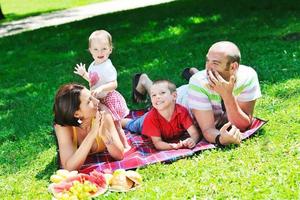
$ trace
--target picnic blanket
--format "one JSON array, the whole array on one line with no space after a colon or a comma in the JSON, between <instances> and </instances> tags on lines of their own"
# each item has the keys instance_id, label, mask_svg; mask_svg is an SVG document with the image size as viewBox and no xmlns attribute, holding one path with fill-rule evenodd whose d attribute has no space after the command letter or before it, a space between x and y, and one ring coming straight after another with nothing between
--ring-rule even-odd
<instances>
[{"instance_id":1,"label":"picnic blanket","mask_svg":"<svg viewBox=\"0 0 300 200\"><path fill-rule=\"evenodd\" d=\"M113 171L117 169L133 169L155 163L160 162L171 162L179 159L185 157L190 156L196 153L208 149L218 148L214 144L208 143L204 138L192 149L186 149L170 150L160 151L156 150L153 144L150 139L146 137L139 134L134 134L127 132L128 143L133 147L129 152L126 153L124 159L120 161L116 161L106 152L90 155L85 162L80 171L80 172L84 173L88 173L94 170L105 172ZM249 129L242 134L242 138L243 140L248 138L257 132L267 121L257 118L255 118ZM143 114L147 111L145 110L130 111L130 117L134 118Z\"/></svg>"}]
</instances>

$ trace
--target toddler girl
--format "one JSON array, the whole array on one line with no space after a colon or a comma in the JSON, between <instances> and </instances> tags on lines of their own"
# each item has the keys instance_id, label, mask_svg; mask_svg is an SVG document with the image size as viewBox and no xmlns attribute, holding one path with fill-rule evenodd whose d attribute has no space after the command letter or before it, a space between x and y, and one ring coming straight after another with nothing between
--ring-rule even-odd
<instances>
[{"instance_id":1,"label":"toddler girl","mask_svg":"<svg viewBox=\"0 0 300 200\"><path fill-rule=\"evenodd\" d=\"M78 64L75 69L74 73L79 75L89 82L90 88L93 95L94 96L99 99L101 103L105 105L109 110L115 122L121 140L126 150L131 149L128 143L124 132L121 126L120 120L124 118L128 115L129 111L124 98L117 90L116 92L117 84L117 72L112 63L109 57L112 52L112 39L111 34L104 30L97 30L92 33L89 38L89 50L94 60L90 65L87 72L85 67L82 63Z\"/></svg>"}]
</instances>

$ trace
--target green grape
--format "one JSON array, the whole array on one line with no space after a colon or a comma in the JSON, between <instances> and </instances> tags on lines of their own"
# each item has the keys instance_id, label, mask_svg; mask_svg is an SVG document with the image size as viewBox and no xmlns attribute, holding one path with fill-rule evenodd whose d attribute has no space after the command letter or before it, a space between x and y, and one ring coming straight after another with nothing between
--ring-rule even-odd
<instances>
[{"instance_id":1,"label":"green grape","mask_svg":"<svg viewBox=\"0 0 300 200\"><path fill-rule=\"evenodd\" d=\"M68 192L64 192L59 199L62 200L68 199L69 200L92 200L90 192L96 192L97 190L97 186L89 181L85 181L82 183L78 181L74 181L73 185L72 186Z\"/></svg>"}]
</instances>

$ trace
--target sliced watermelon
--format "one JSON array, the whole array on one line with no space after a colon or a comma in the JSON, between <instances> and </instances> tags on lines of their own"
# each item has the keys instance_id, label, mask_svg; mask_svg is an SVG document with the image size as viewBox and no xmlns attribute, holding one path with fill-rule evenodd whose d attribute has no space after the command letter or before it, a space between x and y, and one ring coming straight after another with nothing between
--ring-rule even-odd
<instances>
[{"instance_id":1,"label":"sliced watermelon","mask_svg":"<svg viewBox=\"0 0 300 200\"><path fill-rule=\"evenodd\" d=\"M95 178L95 180L98 186L99 185L101 187L107 187L106 179L103 173L98 172L95 170L91 172L90 175L91 177Z\"/></svg>"},{"instance_id":2,"label":"sliced watermelon","mask_svg":"<svg viewBox=\"0 0 300 200\"><path fill-rule=\"evenodd\" d=\"M73 183L69 182L61 182L59 183L53 183L49 185L48 190L52 193L54 194L59 193L66 191L69 191L70 189L73 185Z\"/></svg>"},{"instance_id":3,"label":"sliced watermelon","mask_svg":"<svg viewBox=\"0 0 300 200\"><path fill-rule=\"evenodd\" d=\"M95 197L106 192L108 188L107 184L106 183L105 178L103 174L95 171L91 175L83 174L82 173L75 175L77 176L70 177L61 182L57 183L54 183L50 184L48 190L55 196L57 196L58 193L61 193L65 191L69 191L75 181L77 181L81 183L83 183L86 181L88 181L93 184L97 187L97 191L95 192L90 192L91 197Z\"/></svg>"}]
</instances>

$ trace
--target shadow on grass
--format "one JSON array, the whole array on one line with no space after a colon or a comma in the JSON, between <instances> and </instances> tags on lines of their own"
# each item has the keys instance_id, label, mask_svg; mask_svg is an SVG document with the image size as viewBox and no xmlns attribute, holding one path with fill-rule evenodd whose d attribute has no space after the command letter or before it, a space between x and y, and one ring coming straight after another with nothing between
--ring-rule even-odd
<instances>
[{"instance_id":1,"label":"shadow on grass","mask_svg":"<svg viewBox=\"0 0 300 200\"><path fill-rule=\"evenodd\" d=\"M55 9L44 11L38 12L34 12L25 14L21 15L23 14L7 13L3 15L5 15L5 19L0 20L0 26L3 26L3 23L9 22L22 19L29 17L32 17L44 14L46 14L57 11L62 10L64 10L64 8L60 8L62 9Z\"/></svg>"},{"instance_id":2,"label":"shadow on grass","mask_svg":"<svg viewBox=\"0 0 300 200\"><path fill-rule=\"evenodd\" d=\"M50 180L50 176L58 169L57 162L57 157L55 156L47 165L43 170L38 172L35 177L36 179L40 180L44 180L48 181Z\"/></svg>"},{"instance_id":3,"label":"shadow on grass","mask_svg":"<svg viewBox=\"0 0 300 200\"><path fill-rule=\"evenodd\" d=\"M258 132L252 135L246 139L241 142L244 143L249 140L251 141L253 137L254 138L258 138L263 137L266 133L263 126L259 131L256 131ZM224 152L234 150L240 146L241 145L234 144L230 144L232 145L228 145L223 148L216 148L216 149ZM267 124L263 125L265 126Z\"/></svg>"}]
</instances>

